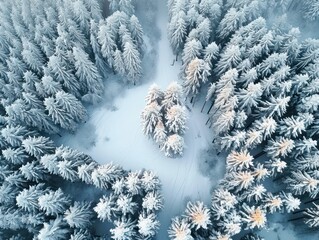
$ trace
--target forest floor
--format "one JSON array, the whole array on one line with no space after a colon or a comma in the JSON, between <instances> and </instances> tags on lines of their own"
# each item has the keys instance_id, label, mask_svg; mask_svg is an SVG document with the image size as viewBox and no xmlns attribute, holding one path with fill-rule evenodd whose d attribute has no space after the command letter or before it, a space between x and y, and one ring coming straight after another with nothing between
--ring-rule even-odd
<instances>
[{"instance_id":1,"label":"forest floor","mask_svg":"<svg viewBox=\"0 0 319 240\"><path fill-rule=\"evenodd\" d=\"M221 156L217 157L214 151L210 150L212 145L212 132L205 124L208 115L200 112L203 102L196 102L194 107L188 106L189 111L188 130L184 136L186 147L183 156L178 158L167 158L154 142L143 135L142 130L140 116L145 104L145 97L151 84L156 82L164 91L171 81L178 81L178 74L180 70L179 62L172 64L175 57L172 53L167 36L167 27L168 19L165 1L158 1L157 26L161 32L157 43L154 43L145 35L146 51L144 58L144 64L148 64L151 58L155 57L153 64L148 66L145 75L148 79L142 79L141 85L125 89L122 84L107 82L107 91L105 99L99 106L91 107L88 121L80 127L75 134L65 134L59 143L74 147L88 154L101 164L112 162L119 164L128 170L137 170L144 169L153 170L159 177L162 183L162 192L164 199L164 208L158 216L161 223L161 228L158 235L158 239L163 240L168 239L167 232L172 217L182 214L188 200L200 200L210 206L211 190L224 175L225 161Z\"/></svg>"}]
</instances>

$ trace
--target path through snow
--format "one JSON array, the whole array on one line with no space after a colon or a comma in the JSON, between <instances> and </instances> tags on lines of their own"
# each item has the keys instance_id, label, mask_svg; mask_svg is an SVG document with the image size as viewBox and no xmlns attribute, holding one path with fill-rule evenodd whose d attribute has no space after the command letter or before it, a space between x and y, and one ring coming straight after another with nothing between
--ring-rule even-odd
<instances>
[{"instance_id":1,"label":"path through snow","mask_svg":"<svg viewBox=\"0 0 319 240\"><path fill-rule=\"evenodd\" d=\"M165 157L163 153L159 151L158 146L144 136L141 129L140 114L145 105L144 99L151 84L155 82L164 90L172 80L177 82L180 64L171 65L174 58L167 37L166 28L168 20L166 5L166 1L158 1L158 14L157 24L161 33L161 38L158 43L158 54L155 69L149 69L155 74L145 80L143 85L124 90L120 90L120 94L113 101L113 107L109 108L109 103L91 110L90 119L77 131L75 135L67 134L60 142L83 151L91 156L101 164L112 161L121 165L126 169L139 170L143 168L152 170L159 176L162 183L162 191L164 198L164 208L159 216L161 224L161 228L158 235L158 239L163 240L168 239L167 232L172 217L182 214L188 200L200 200L210 205L211 189L224 174L224 161L217 158L215 154L208 151L212 141L211 131L205 125L208 116L199 112L202 103L197 103L197 107L193 108L189 114L188 130L184 136L187 147L183 157L174 159ZM95 143L90 146L89 138Z\"/></svg>"}]
</instances>

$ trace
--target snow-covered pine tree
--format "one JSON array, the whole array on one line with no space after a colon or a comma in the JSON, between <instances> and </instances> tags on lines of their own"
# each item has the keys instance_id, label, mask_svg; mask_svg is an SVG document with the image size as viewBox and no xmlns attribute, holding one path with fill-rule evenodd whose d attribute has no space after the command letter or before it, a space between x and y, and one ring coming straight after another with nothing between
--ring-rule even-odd
<instances>
[{"instance_id":1,"label":"snow-covered pine tree","mask_svg":"<svg viewBox=\"0 0 319 240\"><path fill-rule=\"evenodd\" d=\"M162 102L162 106L165 111L174 105L183 105L182 103L183 91L182 87L176 82L171 82L165 91L164 94L164 98Z\"/></svg>"},{"instance_id":2,"label":"snow-covered pine tree","mask_svg":"<svg viewBox=\"0 0 319 240\"><path fill-rule=\"evenodd\" d=\"M186 40L187 34L187 24L185 12L181 11L179 13L174 16L173 17L170 22L169 27L169 33L168 31L170 43L173 49L173 51L177 56L183 48Z\"/></svg>"},{"instance_id":3,"label":"snow-covered pine tree","mask_svg":"<svg viewBox=\"0 0 319 240\"><path fill-rule=\"evenodd\" d=\"M166 156L170 157L179 156L183 154L184 146L184 138L181 136L177 134L173 134L169 136L168 136L162 148L162 149L165 153Z\"/></svg>"},{"instance_id":4,"label":"snow-covered pine tree","mask_svg":"<svg viewBox=\"0 0 319 240\"><path fill-rule=\"evenodd\" d=\"M57 218L48 222L44 222L43 224L43 228L41 229L40 229L39 233L36 237L40 240L51 239L53 240L64 239L68 236L69 232L69 231L66 227L65 229L66 224L61 217L59 217Z\"/></svg>"},{"instance_id":5,"label":"snow-covered pine tree","mask_svg":"<svg viewBox=\"0 0 319 240\"><path fill-rule=\"evenodd\" d=\"M166 121L165 124L168 129L169 132L172 133L179 134L183 134L185 131L187 127L186 126L187 116L186 112L186 108L179 105L174 105L167 110L165 117Z\"/></svg>"},{"instance_id":6,"label":"snow-covered pine tree","mask_svg":"<svg viewBox=\"0 0 319 240\"><path fill-rule=\"evenodd\" d=\"M191 95L193 97L197 95L201 86L208 81L208 77L210 76L210 67L208 63L201 59L195 58L195 59L191 61L187 67L185 74L183 86L185 94L187 95Z\"/></svg>"},{"instance_id":7,"label":"snow-covered pine tree","mask_svg":"<svg viewBox=\"0 0 319 240\"><path fill-rule=\"evenodd\" d=\"M125 68L128 76L129 81L133 83L135 85L138 81L142 75L141 58L139 51L136 48L134 44L130 42L126 42L124 46L123 53L123 60L125 64Z\"/></svg>"},{"instance_id":8,"label":"snow-covered pine tree","mask_svg":"<svg viewBox=\"0 0 319 240\"><path fill-rule=\"evenodd\" d=\"M161 108L156 101L154 101L147 105L146 106L141 115L143 132L146 136L152 137L156 126L159 121L162 121L162 117Z\"/></svg>"},{"instance_id":9,"label":"snow-covered pine tree","mask_svg":"<svg viewBox=\"0 0 319 240\"><path fill-rule=\"evenodd\" d=\"M44 212L47 215L57 216L60 214L64 213L67 208L70 204L71 202L69 196L65 195L61 189L60 188L56 191L52 191L52 190L45 194L40 196L38 199L38 203L40 210Z\"/></svg>"},{"instance_id":10,"label":"snow-covered pine tree","mask_svg":"<svg viewBox=\"0 0 319 240\"><path fill-rule=\"evenodd\" d=\"M93 213L91 209L90 210L91 203L85 202L74 202L74 203L69 209L65 211L64 216L64 218L71 228L75 228L84 229L91 225L92 224L91 220L93 216Z\"/></svg>"},{"instance_id":11,"label":"snow-covered pine tree","mask_svg":"<svg viewBox=\"0 0 319 240\"><path fill-rule=\"evenodd\" d=\"M83 89L84 95L82 96L82 100L93 103L96 103L100 101L103 91L102 93L103 86L102 79L96 67L93 63L89 58L88 54L87 54L81 49L77 47L73 47L74 64L76 72L75 74L79 79L81 83Z\"/></svg>"}]
</instances>

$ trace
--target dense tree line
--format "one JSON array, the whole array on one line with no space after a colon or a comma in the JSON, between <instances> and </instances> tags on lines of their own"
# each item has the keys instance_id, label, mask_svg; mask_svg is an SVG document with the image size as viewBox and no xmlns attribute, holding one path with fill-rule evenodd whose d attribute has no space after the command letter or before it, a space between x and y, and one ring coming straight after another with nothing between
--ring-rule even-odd
<instances>
[{"instance_id":1,"label":"dense tree line","mask_svg":"<svg viewBox=\"0 0 319 240\"><path fill-rule=\"evenodd\" d=\"M54 1L22 0L6 1L2 0L0 6L0 147L1 152L0 173L0 234L3 239L99 239L103 238L122 239L153 239L159 226L156 213L162 208L162 198L159 192L160 182L153 172L144 170L135 172L126 171L121 167L111 163L100 165L89 156L83 153L65 146L56 147L51 139L51 135L62 133L61 129L75 131L78 124L84 122L87 118L85 103L98 103L103 97L104 81L115 73L121 75L124 82L137 84L142 74L141 65L143 42L143 31L138 19L134 14L134 6L130 0L110 1L110 15L106 19L102 15L100 2L96 0L65 0ZM95 225L100 221L109 221L112 226L107 236L101 236ZM68 188L79 187L83 190L93 191L94 199L74 194Z\"/></svg>"},{"instance_id":2,"label":"dense tree line","mask_svg":"<svg viewBox=\"0 0 319 240\"><path fill-rule=\"evenodd\" d=\"M213 192L211 208L204 206L201 202L189 203L183 216L173 219L169 234L172 239L180 239L181 231L185 239L228 239L245 229L263 228L266 224L268 214L284 210L289 213L302 207L303 218L308 225L314 227L318 226L318 205L308 209L310 202L315 201L319 191L318 164L318 105L317 72L319 43L317 39L308 39L300 41L300 29L276 24L271 28L262 16L267 15L267 8L275 4L271 1L242 1L228 0L186 1L172 0L168 3L170 15L168 35L174 52L182 61L181 76L185 93L194 99L200 93L206 97L202 110L209 115L207 122L211 129L215 138L213 143L219 152L226 153L226 173L217 190ZM279 185L279 191L264 184L271 179Z\"/></svg>"}]
</instances>

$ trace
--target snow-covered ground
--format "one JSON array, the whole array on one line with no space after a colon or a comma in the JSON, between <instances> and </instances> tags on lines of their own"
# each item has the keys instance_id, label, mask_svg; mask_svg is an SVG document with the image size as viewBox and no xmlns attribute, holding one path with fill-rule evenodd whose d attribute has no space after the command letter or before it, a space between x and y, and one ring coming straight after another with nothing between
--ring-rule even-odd
<instances>
[{"instance_id":1,"label":"snow-covered ground","mask_svg":"<svg viewBox=\"0 0 319 240\"><path fill-rule=\"evenodd\" d=\"M161 229L158 235L158 239L163 240L168 239L167 232L172 217L182 214L188 200L200 200L210 205L211 190L224 175L224 161L222 157L217 157L215 153L210 150L212 139L211 131L205 124L208 115L200 112L202 102L196 103L189 113L188 131L185 135L186 148L183 157L174 159L165 157L159 150L158 146L144 136L141 129L140 115L145 105L144 99L151 84L156 83L164 90L171 81L177 81L180 67L179 62L171 66L174 59L167 37L166 28L168 19L165 1L158 1L158 14L157 25L162 36L154 46L146 36L147 51L144 61L148 61L152 55L157 57L155 63L147 69L147 79L143 79L141 85L127 89L120 84L110 83L105 87L108 89L104 103L97 107L93 107L90 111L90 117L87 123L83 124L75 134L65 134L59 142L76 148L90 155L101 164L111 162L118 163L126 169L136 170L145 169L153 170L160 178L162 182L162 191L165 203L164 208L160 214ZM112 94L117 95L114 99Z\"/></svg>"}]
</instances>

